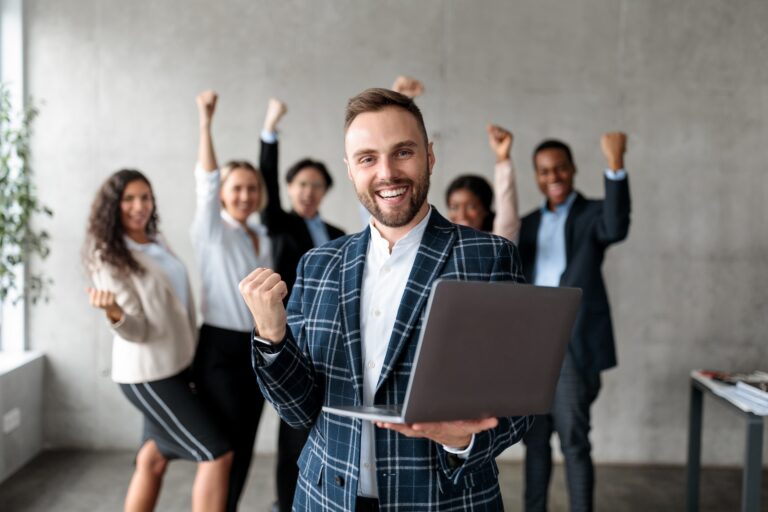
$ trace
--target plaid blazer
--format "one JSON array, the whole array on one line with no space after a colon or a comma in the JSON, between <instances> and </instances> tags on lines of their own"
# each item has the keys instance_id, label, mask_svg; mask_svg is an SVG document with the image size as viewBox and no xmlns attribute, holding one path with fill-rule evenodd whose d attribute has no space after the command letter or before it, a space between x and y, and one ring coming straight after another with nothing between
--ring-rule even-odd
<instances>
[{"instance_id":1,"label":"plaid blazer","mask_svg":"<svg viewBox=\"0 0 768 512\"><path fill-rule=\"evenodd\" d=\"M268 365L257 347L253 348L253 363L262 391L284 421L292 426L312 429L299 460L300 473L293 510L354 511L358 485L362 420L322 413L322 405L362 405L363 387L360 318L360 294L369 236L369 229L340 238L307 253L300 262L288 309L289 328L278 356ZM409 438L387 429L375 429L377 480L381 511L492 511L503 510L495 459L504 449L520 440L531 424L532 417L502 417L497 428L476 435L473 448L467 460L458 459L430 440ZM397 312L396 320L377 386L375 404L403 404L428 296L435 278L490 281L523 280L516 246L502 238L452 224L433 209ZM468 361L471 365L471 340L467 340Z\"/></svg>"}]
</instances>

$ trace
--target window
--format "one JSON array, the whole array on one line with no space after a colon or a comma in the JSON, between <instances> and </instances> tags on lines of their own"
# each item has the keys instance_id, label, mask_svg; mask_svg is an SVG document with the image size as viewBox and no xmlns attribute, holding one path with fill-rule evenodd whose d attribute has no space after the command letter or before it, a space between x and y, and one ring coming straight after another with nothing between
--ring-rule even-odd
<instances>
[{"instance_id":1,"label":"window","mask_svg":"<svg viewBox=\"0 0 768 512\"><path fill-rule=\"evenodd\" d=\"M24 97L23 40L23 0L0 0L0 81L6 84L10 92L14 104L21 106ZM15 304L8 300L0 304L0 351L19 352L27 349L25 322L25 305L23 299ZM20 277L24 276L24 269L19 269Z\"/></svg>"}]
</instances>

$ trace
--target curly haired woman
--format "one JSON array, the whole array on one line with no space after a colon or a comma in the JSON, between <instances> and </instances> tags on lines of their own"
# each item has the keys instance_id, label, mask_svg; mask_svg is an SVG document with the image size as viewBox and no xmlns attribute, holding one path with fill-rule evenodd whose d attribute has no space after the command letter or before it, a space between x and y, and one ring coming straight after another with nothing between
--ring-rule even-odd
<instances>
[{"instance_id":1,"label":"curly haired woman","mask_svg":"<svg viewBox=\"0 0 768 512\"><path fill-rule=\"evenodd\" d=\"M85 259L94 284L88 291L91 305L104 311L108 325L113 334L112 377L128 399L144 416L143 439L125 500L125 511L154 510L168 461L177 458L197 461L198 467L192 491L192 511L224 511L232 454L228 441L213 423L192 388L189 368L194 358L197 338L193 301L185 267L164 242L158 230L158 219L152 186L143 174L134 170L120 170L109 177L99 190L93 203L88 225Z\"/></svg>"}]
</instances>

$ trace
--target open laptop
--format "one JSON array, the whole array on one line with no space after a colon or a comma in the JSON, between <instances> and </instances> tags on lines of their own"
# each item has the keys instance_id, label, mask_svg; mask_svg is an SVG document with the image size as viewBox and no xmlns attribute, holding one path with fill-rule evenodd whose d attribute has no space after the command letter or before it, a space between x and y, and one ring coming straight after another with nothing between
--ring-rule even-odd
<instances>
[{"instance_id":1,"label":"open laptop","mask_svg":"<svg viewBox=\"0 0 768 512\"><path fill-rule=\"evenodd\" d=\"M555 388L581 299L581 289L544 287L506 282L486 282L437 280L431 292L404 403L399 405L365 406L323 406L323 412L391 423L411 423L460 420L549 413L553 399Z\"/></svg>"}]
</instances>

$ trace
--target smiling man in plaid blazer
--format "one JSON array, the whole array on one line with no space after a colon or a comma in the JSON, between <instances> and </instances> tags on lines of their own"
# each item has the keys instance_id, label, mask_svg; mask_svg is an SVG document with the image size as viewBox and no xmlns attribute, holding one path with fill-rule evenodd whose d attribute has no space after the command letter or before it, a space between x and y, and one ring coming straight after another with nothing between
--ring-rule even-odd
<instances>
[{"instance_id":1,"label":"smiling man in plaid blazer","mask_svg":"<svg viewBox=\"0 0 768 512\"><path fill-rule=\"evenodd\" d=\"M403 404L429 292L436 278L485 281L522 280L516 247L504 239L449 223L426 202L429 180L435 160L420 111L409 97L384 89L370 89L351 99L346 111L345 162L359 198L372 215L370 227L357 234L338 239L306 253L299 265L287 313L281 302L287 290L279 275L267 269L257 269L241 282L240 289L254 317L253 363L263 392L287 424L312 430L299 460L300 474L293 510L370 511L503 510L494 457L519 440L531 424L531 417L506 417L477 420L405 425L384 424L325 414L322 405ZM467 339L467 365L472 364L472 339Z\"/></svg>"}]
</instances>

